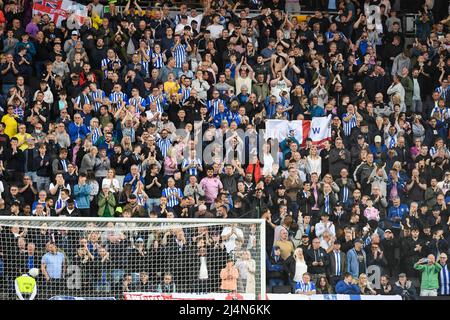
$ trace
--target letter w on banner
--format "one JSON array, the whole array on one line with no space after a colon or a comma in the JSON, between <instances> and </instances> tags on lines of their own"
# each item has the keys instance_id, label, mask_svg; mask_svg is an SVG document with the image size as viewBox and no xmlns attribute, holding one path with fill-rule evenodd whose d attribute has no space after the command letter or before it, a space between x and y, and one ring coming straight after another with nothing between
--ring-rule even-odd
<instances>
[{"instance_id":1,"label":"letter w on banner","mask_svg":"<svg viewBox=\"0 0 450 320\"><path fill-rule=\"evenodd\" d=\"M49 15L52 20L56 23L57 27L60 27L62 21L66 20L67 25L68 29L79 29L83 25L84 21L88 16L88 12L87 7L78 3L74 1L66 0L35 0L33 6L33 14Z\"/></svg>"},{"instance_id":2,"label":"letter w on banner","mask_svg":"<svg viewBox=\"0 0 450 320\"><path fill-rule=\"evenodd\" d=\"M290 134L294 136L298 140L300 144L304 145L307 138L311 138L313 144L320 144L331 138L331 116L326 117L314 117L313 120L296 120L292 121L282 120L266 120L266 126L265 139L273 138L272 139L277 138L280 143L284 139Z\"/></svg>"}]
</instances>

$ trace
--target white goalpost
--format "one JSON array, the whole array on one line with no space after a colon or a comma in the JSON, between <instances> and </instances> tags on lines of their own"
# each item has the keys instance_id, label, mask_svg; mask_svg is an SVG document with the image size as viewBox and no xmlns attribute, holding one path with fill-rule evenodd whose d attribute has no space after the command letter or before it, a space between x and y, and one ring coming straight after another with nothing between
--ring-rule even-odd
<instances>
[{"instance_id":1,"label":"white goalpost","mask_svg":"<svg viewBox=\"0 0 450 320\"><path fill-rule=\"evenodd\" d=\"M180 219L120 218L40 217L20 217L2 216L0 220L0 300L17 299L19 290L16 279L22 275L35 277L37 292L33 299L124 299L128 300L159 299L258 299L266 294L265 272L265 221L261 219ZM22 299L29 299L31 295L25 292ZM37 268L40 274L35 275Z\"/></svg>"}]
</instances>

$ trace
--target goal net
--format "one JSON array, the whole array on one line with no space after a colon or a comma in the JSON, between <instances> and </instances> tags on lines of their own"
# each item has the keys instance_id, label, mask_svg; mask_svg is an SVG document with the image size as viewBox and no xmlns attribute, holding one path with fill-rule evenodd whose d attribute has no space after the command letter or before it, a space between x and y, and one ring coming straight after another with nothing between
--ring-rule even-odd
<instances>
[{"instance_id":1,"label":"goal net","mask_svg":"<svg viewBox=\"0 0 450 320\"><path fill-rule=\"evenodd\" d=\"M254 299L265 294L264 221L259 219L156 219L134 218L129 219L42 217L0 217L0 299L17 299L21 290L17 278L23 275L35 275L37 293L33 299L149 299L168 296L210 298L236 297L247 299ZM22 299L29 299L33 293L27 292L22 295ZM36 277L34 267L40 272Z\"/></svg>"}]
</instances>

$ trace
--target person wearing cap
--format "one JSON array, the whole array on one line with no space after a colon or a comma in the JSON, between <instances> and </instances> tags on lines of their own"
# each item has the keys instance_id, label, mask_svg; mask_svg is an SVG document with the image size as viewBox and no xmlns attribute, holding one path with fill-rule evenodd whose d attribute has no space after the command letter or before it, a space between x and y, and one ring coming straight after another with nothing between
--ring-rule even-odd
<instances>
[{"instance_id":1,"label":"person wearing cap","mask_svg":"<svg viewBox=\"0 0 450 320\"><path fill-rule=\"evenodd\" d=\"M369 150L374 156L374 161L381 160L385 158L387 154L388 149L384 143L382 141L382 137L378 135L377 134L374 138L373 142L374 143L369 146Z\"/></svg>"},{"instance_id":2,"label":"person wearing cap","mask_svg":"<svg viewBox=\"0 0 450 320\"><path fill-rule=\"evenodd\" d=\"M398 270L398 259L395 254L395 252L400 246L399 240L395 238L393 233L390 229L386 229L380 243L381 248L383 248L384 256L387 262L385 270L388 275L392 277L396 275Z\"/></svg>"},{"instance_id":3,"label":"person wearing cap","mask_svg":"<svg viewBox=\"0 0 450 320\"><path fill-rule=\"evenodd\" d=\"M39 269L35 268L31 268L27 274L23 274L15 279L15 289L18 300L25 300L25 298L29 298L26 300L34 300L37 294L37 288L36 279L39 274Z\"/></svg>"},{"instance_id":4,"label":"person wearing cap","mask_svg":"<svg viewBox=\"0 0 450 320\"><path fill-rule=\"evenodd\" d=\"M437 296L438 292L437 291L439 287L439 274L442 269L442 265L436 262L434 254L428 254L427 258L423 258L417 261L414 265L414 269L418 270L421 273L420 296Z\"/></svg>"},{"instance_id":5,"label":"person wearing cap","mask_svg":"<svg viewBox=\"0 0 450 320\"><path fill-rule=\"evenodd\" d=\"M367 267L367 260L366 253L363 248L364 241L360 238L354 239L354 247L347 252L347 271L355 278L359 278L359 274L366 273Z\"/></svg>"},{"instance_id":6,"label":"person wearing cap","mask_svg":"<svg viewBox=\"0 0 450 320\"><path fill-rule=\"evenodd\" d=\"M393 290L393 294L401 296L403 300L416 300L417 298L417 293L415 288L411 281L407 279L407 277L405 273L400 273L398 276L398 281L396 281Z\"/></svg>"}]
</instances>

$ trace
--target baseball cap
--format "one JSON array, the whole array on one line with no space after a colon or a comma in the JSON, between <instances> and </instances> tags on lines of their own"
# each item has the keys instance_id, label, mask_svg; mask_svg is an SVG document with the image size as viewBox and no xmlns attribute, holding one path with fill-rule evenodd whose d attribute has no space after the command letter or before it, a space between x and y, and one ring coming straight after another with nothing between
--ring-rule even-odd
<instances>
[{"instance_id":1,"label":"baseball cap","mask_svg":"<svg viewBox=\"0 0 450 320\"><path fill-rule=\"evenodd\" d=\"M129 197L129 199L137 199L137 196L135 194L131 194Z\"/></svg>"},{"instance_id":2,"label":"baseball cap","mask_svg":"<svg viewBox=\"0 0 450 320\"><path fill-rule=\"evenodd\" d=\"M379 142L377 143L381 143L382 139L381 140L381 136L377 135L376 137L375 135L374 142L376 143Z\"/></svg>"},{"instance_id":3,"label":"baseball cap","mask_svg":"<svg viewBox=\"0 0 450 320\"><path fill-rule=\"evenodd\" d=\"M136 242L144 242L144 241L140 236L137 240L136 238Z\"/></svg>"},{"instance_id":4,"label":"baseball cap","mask_svg":"<svg viewBox=\"0 0 450 320\"><path fill-rule=\"evenodd\" d=\"M383 232L386 233L391 233L393 232L389 229L387 229Z\"/></svg>"},{"instance_id":5,"label":"baseball cap","mask_svg":"<svg viewBox=\"0 0 450 320\"><path fill-rule=\"evenodd\" d=\"M79 35L78 32L79 31L73 30L71 34L72 35L77 35L78 36Z\"/></svg>"},{"instance_id":6,"label":"baseball cap","mask_svg":"<svg viewBox=\"0 0 450 320\"><path fill-rule=\"evenodd\" d=\"M362 244L365 242L361 239L363 238L358 238L354 240L354 244L358 243L358 242Z\"/></svg>"}]
</instances>

